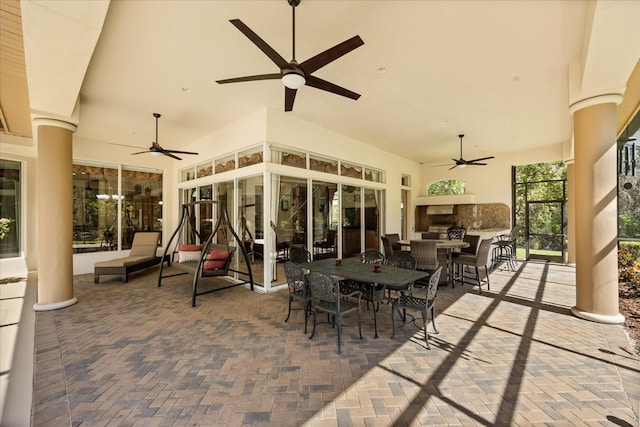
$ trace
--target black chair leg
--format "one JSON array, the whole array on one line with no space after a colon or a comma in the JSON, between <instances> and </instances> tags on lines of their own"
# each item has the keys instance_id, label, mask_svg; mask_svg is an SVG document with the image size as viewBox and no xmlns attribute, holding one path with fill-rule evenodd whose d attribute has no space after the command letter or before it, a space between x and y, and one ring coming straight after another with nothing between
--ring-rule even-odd
<instances>
[{"instance_id":1,"label":"black chair leg","mask_svg":"<svg viewBox=\"0 0 640 427\"><path fill-rule=\"evenodd\" d=\"M310 335L309 339L311 339L314 337L316 329L317 319L317 310L315 310L313 315L314 319L312 334Z\"/></svg>"},{"instance_id":2,"label":"black chair leg","mask_svg":"<svg viewBox=\"0 0 640 427\"><path fill-rule=\"evenodd\" d=\"M341 354L341 338L342 324L341 320L342 320L340 316L338 316L337 325L337 340L338 350L338 354Z\"/></svg>"},{"instance_id":3,"label":"black chair leg","mask_svg":"<svg viewBox=\"0 0 640 427\"><path fill-rule=\"evenodd\" d=\"M435 322L435 311L433 305L431 308L431 320L433 327L434 331L436 334L439 333L436 327Z\"/></svg>"},{"instance_id":4,"label":"black chair leg","mask_svg":"<svg viewBox=\"0 0 640 427\"><path fill-rule=\"evenodd\" d=\"M377 310L373 310L374 322L374 338L378 338L377 323L377 318L376 314Z\"/></svg>"},{"instance_id":5,"label":"black chair leg","mask_svg":"<svg viewBox=\"0 0 640 427\"><path fill-rule=\"evenodd\" d=\"M427 315L426 310L422 312L422 317L424 328L425 340L427 348L428 349L430 349L429 341L428 328L428 319Z\"/></svg>"},{"instance_id":6,"label":"black chair leg","mask_svg":"<svg viewBox=\"0 0 640 427\"><path fill-rule=\"evenodd\" d=\"M286 319L285 318L284 322L288 322L289 318L290 318L291 310L291 306L293 298L290 296L289 295L288 309L288 313Z\"/></svg>"}]
</instances>

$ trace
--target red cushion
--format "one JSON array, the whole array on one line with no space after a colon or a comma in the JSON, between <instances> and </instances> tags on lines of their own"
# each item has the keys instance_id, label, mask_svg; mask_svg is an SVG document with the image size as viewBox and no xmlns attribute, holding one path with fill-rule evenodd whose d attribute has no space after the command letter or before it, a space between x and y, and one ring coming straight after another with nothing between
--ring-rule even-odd
<instances>
[{"instance_id":1,"label":"red cushion","mask_svg":"<svg viewBox=\"0 0 640 427\"><path fill-rule=\"evenodd\" d=\"M195 244L184 244L180 243L179 246L179 251L201 251L201 245Z\"/></svg>"},{"instance_id":2,"label":"red cushion","mask_svg":"<svg viewBox=\"0 0 640 427\"><path fill-rule=\"evenodd\" d=\"M206 270L210 270L219 269L224 267L228 258L230 254L229 251L220 251L215 249L209 253L203 267Z\"/></svg>"}]
</instances>

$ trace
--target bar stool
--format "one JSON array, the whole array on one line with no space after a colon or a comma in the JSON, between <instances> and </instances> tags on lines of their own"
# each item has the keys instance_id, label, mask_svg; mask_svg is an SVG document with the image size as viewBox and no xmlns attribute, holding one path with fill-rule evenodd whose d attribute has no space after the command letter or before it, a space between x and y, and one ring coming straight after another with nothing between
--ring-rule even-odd
<instances>
[{"instance_id":1,"label":"bar stool","mask_svg":"<svg viewBox=\"0 0 640 427\"><path fill-rule=\"evenodd\" d=\"M515 271L517 266L516 249L516 229L514 226L509 235L499 235L493 243L494 247L492 251L492 269L498 268L500 264L504 263L508 270Z\"/></svg>"}]
</instances>

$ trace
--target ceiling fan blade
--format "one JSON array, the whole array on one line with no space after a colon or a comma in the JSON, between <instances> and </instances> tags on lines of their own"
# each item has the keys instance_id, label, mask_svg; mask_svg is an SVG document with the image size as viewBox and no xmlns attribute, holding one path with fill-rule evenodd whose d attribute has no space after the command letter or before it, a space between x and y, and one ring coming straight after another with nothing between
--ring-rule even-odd
<instances>
[{"instance_id":1,"label":"ceiling fan blade","mask_svg":"<svg viewBox=\"0 0 640 427\"><path fill-rule=\"evenodd\" d=\"M283 75L280 73L271 73L269 74L265 74L248 76L235 78L225 79L216 81L218 84L235 83L239 82L256 81L266 80L281 79Z\"/></svg>"},{"instance_id":2,"label":"ceiling fan blade","mask_svg":"<svg viewBox=\"0 0 640 427\"><path fill-rule=\"evenodd\" d=\"M165 153L169 153L186 154L195 155L199 155L199 153L195 152L182 151L176 150L171 150L163 149L162 152Z\"/></svg>"},{"instance_id":3,"label":"ceiling fan blade","mask_svg":"<svg viewBox=\"0 0 640 427\"><path fill-rule=\"evenodd\" d=\"M285 112L287 112L292 111L295 98L297 93L297 89L291 89L287 87L285 87Z\"/></svg>"},{"instance_id":4,"label":"ceiling fan blade","mask_svg":"<svg viewBox=\"0 0 640 427\"><path fill-rule=\"evenodd\" d=\"M233 19L229 21L248 38L268 57L281 69L290 69L289 63L269 45L239 19Z\"/></svg>"},{"instance_id":5,"label":"ceiling fan blade","mask_svg":"<svg viewBox=\"0 0 640 427\"><path fill-rule=\"evenodd\" d=\"M469 162L467 163L474 163L480 161L496 158L493 156L488 156L490 157L479 158L467 161Z\"/></svg>"},{"instance_id":6,"label":"ceiling fan blade","mask_svg":"<svg viewBox=\"0 0 640 427\"><path fill-rule=\"evenodd\" d=\"M161 153L166 156L179 160L183 160L182 159L176 156L165 150L164 149Z\"/></svg>"},{"instance_id":7,"label":"ceiling fan blade","mask_svg":"<svg viewBox=\"0 0 640 427\"><path fill-rule=\"evenodd\" d=\"M133 148L142 149L143 147L136 146L124 144L112 143L108 143L109 145L113 145L127 147Z\"/></svg>"},{"instance_id":8,"label":"ceiling fan blade","mask_svg":"<svg viewBox=\"0 0 640 427\"><path fill-rule=\"evenodd\" d=\"M149 153L152 151L147 150L145 151L144 151L132 153L132 155L144 154L145 153Z\"/></svg>"},{"instance_id":9,"label":"ceiling fan blade","mask_svg":"<svg viewBox=\"0 0 640 427\"><path fill-rule=\"evenodd\" d=\"M358 36L353 37L306 60L298 66L304 71L307 76L312 73L364 44L363 40Z\"/></svg>"},{"instance_id":10,"label":"ceiling fan blade","mask_svg":"<svg viewBox=\"0 0 640 427\"><path fill-rule=\"evenodd\" d=\"M455 164L455 165L448 169L451 170L457 167L458 165L459 164Z\"/></svg>"},{"instance_id":11,"label":"ceiling fan blade","mask_svg":"<svg viewBox=\"0 0 640 427\"><path fill-rule=\"evenodd\" d=\"M487 165L487 163L479 163L470 161L466 163L468 164L466 165Z\"/></svg>"},{"instance_id":12,"label":"ceiling fan blade","mask_svg":"<svg viewBox=\"0 0 640 427\"><path fill-rule=\"evenodd\" d=\"M361 95L340 86L334 84L327 81L314 76L308 76L306 80L306 85L322 90L336 94L352 99L357 100Z\"/></svg>"}]
</instances>

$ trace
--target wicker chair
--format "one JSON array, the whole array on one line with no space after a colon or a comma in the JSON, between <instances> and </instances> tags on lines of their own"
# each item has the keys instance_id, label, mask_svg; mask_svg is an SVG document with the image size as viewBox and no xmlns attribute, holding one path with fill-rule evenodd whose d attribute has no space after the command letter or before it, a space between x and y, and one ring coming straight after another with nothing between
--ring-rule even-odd
<instances>
[{"instance_id":1,"label":"wicker chair","mask_svg":"<svg viewBox=\"0 0 640 427\"><path fill-rule=\"evenodd\" d=\"M406 313L401 313L399 309L408 310L415 310L421 312L427 349L430 349L428 330L429 314L433 326L434 332L438 333L435 323L435 311L434 307L436 298L439 279L442 271L442 267L438 267L436 271L430 276L425 298L422 298L406 294L401 295L392 303L392 326L393 324L392 340L395 336L395 325L396 313L406 324Z\"/></svg>"},{"instance_id":2,"label":"wicker chair","mask_svg":"<svg viewBox=\"0 0 640 427\"><path fill-rule=\"evenodd\" d=\"M292 304L293 300L299 300L304 305L301 309L305 311L305 322L304 333L307 334L307 322L308 318L311 313L311 293L303 270L297 265L290 261L286 261L284 265L285 274L287 281L289 291L288 312L285 322L288 322L292 310L298 310L295 308L292 309Z\"/></svg>"},{"instance_id":3,"label":"wicker chair","mask_svg":"<svg viewBox=\"0 0 640 427\"><path fill-rule=\"evenodd\" d=\"M394 254L394 250L388 237L384 236L381 236L382 244L383 244L384 252L385 256L388 257Z\"/></svg>"},{"instance_id":4,"label":"wicker chair","mask_svg":"<svg viewBox=\"0 0 640 427\"><path fill-rule=\"evenodd\" d=\"M313 330L309 340L315 336L318 315L319 311L327 313L328 319L327 323L334 324L337 328L337 338L338 354L341 354L341 343L342 321L344 316L357 311L358 317L358 327L360 340L362 338L361 317L361 307L360 307L362 292L356 291L346 295L341 293L339 283L332 277L320 272L312 271L307 276L307 281L311 291L312 299L311 306L314 317Z\"/></svg>"},{"instance_id":5,"label":"wicker chair","mask_svg":"<svg viewBox=\"0 0 640 427\"><path fill-rule=\"evenodd\" d=\"M134 236L132 245L129 256L117 258L111 260L94 263L94 283L99 283L100 276L109 275L120 275L123 283L127 283L129 274L161 263L162 257L156 255L160 238L160 231L151 231L149 232L137 232Z\"/></svg>"},{"instance_id":6,"label":"wicker chair","mask_svg":"<svg viewBox=\"0 0 640 427\"><path fill-rule=\"evenodd\" d=\"M490 282L488 270L486 265L488 261L489 252L492 244L492 239L488 238L481 241L476 254L472 255L463 254L456 258L454 261L461 270L461 274L453 280L458 281L464 285L465 281L465 278L472 280L478 287L478 292L481 293L481 289L484 282L486 281L487 289L490 289ZM464 266L469 266L474 267L475 271L474 277L466 277L464 270ZM485 279L481 278L482 267L484 270Z\"/></svg>"},{"instance_id":7,"label":"wicker chair","mask_svg":"<svg viewBox=\"0 0 640 427\"><path fill-rule=\"evenodd\" d=\"M430 275L438 269L439 265L438 253L435 241L425 240L411 240L411 254L416 260L416 269L426 271L430 273ZM429 284L424 280L415 281L415 285L420 286L426 286Z\"/></svg>"},{"instance_id":8,"label":"wicker chair","mask_svg":"<svg viewBox=\"0 0 640 427\"><path fill-rule=\"evenodd\" d=\"M388 238L390 243L393 250L394 251L398 251L402 250L402 248L399 242L400 238L399 234L395 233L397 234L386 234L385 237Z\"/></svg>"}]
</instances>

